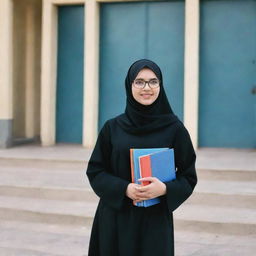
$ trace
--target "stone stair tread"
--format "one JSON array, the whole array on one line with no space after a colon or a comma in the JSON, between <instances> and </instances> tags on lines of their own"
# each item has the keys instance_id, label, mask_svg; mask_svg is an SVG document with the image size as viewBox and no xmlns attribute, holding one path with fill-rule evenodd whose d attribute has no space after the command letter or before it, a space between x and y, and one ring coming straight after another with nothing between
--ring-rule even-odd
<instances>
[{"instance_id":1,"label":"stone stair tread","mask_svg":"<svg viewBox=\"0 0 256 256\"><path fill-rule=\"evenodd\" d=\"M221 235L211 234L200 232L192 232L188 234L185 232L175 232L175 256L228 256L239 256L243 255L250 256L254 256L256 248L256 236L243 236L225 235Z\"/></svg>"},{"instance_id":2,"label":"stone stair tread","mask_svg":"<svg viewBox=\"0 0 256 256\"><path fill-rule=\"evenodd\" d=\"M1 221L0 226L0 255L27 256L64 256L69 255L76 256L87 256L90 232L89 229L82 227L74 227L70 226L63 227L58 225L54 225L35 223L11 221ZM188 255L207 256L212 256L212 252L214 252L214 256L227 256L254 255L256 247L256 235L243 236L220 234L211 234L204 231L202 232L185 231L175 230L175 255L180 256Z\"/></svg>"},{"instance_id":3,"label":"stone stair tread","mask_svg":"<svg viewBox=\"0 0 256 256\"><path fill-rule=\"evenodd\" d=\"M69 201L49 200L42 199L26 198L21 199L17 197L6 197L0 196L0 208L4 208L27 211L38 212L48 214L53 214L68 215L84 217L91 218L94 216L97 204L96 202L91 202L77 201L73 202ZM253 209L247 209L241 208L237 209L233 207L218 207L214 206L189 204L184 204L177 209L174 213L175 218L179 220L199 221L219 223L232 223L251 224L256 225L256 211Z\"/></svg>"},{"instance_id":4,"label":"stone stair tread","mask_svg":"<svg viewBox=\"0 0 256 256\"><path fill-rule=\"evenodd\" d=\"M175 241L188 241L192 243L209 244L216 244L214 245L221 244L228 244L232 243L234 245L240 245L246 247L250 246L255 248L256 250L256 235L242 236L235 235L219 234L213 234L205 232L182 231L181 231L175 231Z\"/></svg>"},{"instance_id":5,"label":"stone stair tread","mask_svg":"<svg viewBox=\"0 0 256 256\"><path fill-rule=\"evenodd\" d=\"M228 181L252 181L256 182L256 170L231 170L215 169L217 170L211 169L197 169L197 175L199 180L209 180Z\"/></svg>"},{"instance_id":6,"label":"stone stair tread","mask_svg":"<svg viewBox=\"0 0 256 256\"><path fill-rule=\"evenodd\" d=\"M63 144L59 144L49 147L43 147L38 144L32 144L11 148L7 150L0 149L0 159L23 159L36 161L38 160L49 161L59 161L65 162L69 161L78 162L88 161L92 151L92 149L87 149L79 145ZM199 148L196 153L197 153L197 160L196 167L202 169L210 169L235 170L249 170L256 171L256 151L252 149L241 149L219 148Z\"/></svg>"},{"instance_id":7,"label":"stone stair tread","mask_svg":"<svg viewBox=\"0 0 256 256\"><path fill-rule=\"evenodd\" d=\"M89 235L91 231L91 227L89 227L85 225L79 225L81 226L69 224L71 225L64 225L53 223L51 224L47 223L31 222L27 221L7 220L1 220L0 225L0 230L6 229L11 230L27 231L28 230L32 232L33 231L38 232L40 229L40 232L50 233L57 234L66 234L70 235L71 234L75 236L87 236ZM0 233L1 235L1 230Z\"/></svg>"},{"instance_id":8,"label":"stone stair tread","mask_svg":"<svg viewBox=\"0 0 256 256\"><path fill-rule=\"evenodd\" d=\"M92 202L76 201L50 200L33 198L27 198L0 196L0 208L5 209L11 209L27 211L34 212L38 212L48 214L73 215L71 216L86 216L90 217L94 215L96 206L96 203Z\"/></svg>"},{"instance_id":9,"label":"stone stair tread","mask_svg":"<svg viewBox=\"0 0 256 256\"><path fill-rule=\"evenodd\" d=\"M199 191L195 191L185 203L186 204L192 204L209 205L217 207L223 207L221 206L228 207L233 207L237 209L242 208L252 209L256 210L256 196L250 195L229 194L218 193L210 193Z\"/></svg>"},{"instance_id":10,"label":"stone stair tread","mask_svg":"<svg viewBox=\"0 0 256 256\"><path fill-rule=\"evenodd\" d=\"M72 233L56 233L39 230L30 230L28 222L28 226L26 230L16 228L4 227L1 224L0 239L0 248L6 248L4 249L10 248L22 251L27 250L31 252L36 252L35 255L42 253L41 255L59 255L68 256L72 255L77 256L86 255L88 246L89 238L90 233L88 232L81 235L76 235Z\"/></svg>"},{"instance_id":11,"label":"stone stair tread","mask_svg":"<svg viewBox=\"0 0 256 256\"><path fill-rule=\"evenodd\" d=\"M55 194L54 198L58 199L58 194L64 197L64 193L69 194L67 193L72 193L72 197L75 201L75 197L77 197L77 200L88 199L95 200L97 197L92 189L89 184L82 186L71 186L66 183L64 187L59 181L59 184L54 183L50 184L46 183L42 184L35 183L25 184L22 182L14 182L13 184L9 182L0 182L0 190L2 194L8 196L8 192L10 196L14 194L15 195L19 196L19 190L22 197L22 194L28 195L30 192L32 197L36 196L40 193L45 193L50 192ZM256 196L256 189L255 182L251 182L219 181L209 181L199 180L199 181L194 191L194 194L209 195L219 196L224 195L244 197L251 197L251 198Z\"/></svg>"},{"instance_id":12,"label":"stone stair tread","mask_svg":"<svg viewBox=\"0 0 256 256\"><path fill-rule=\"evenodd\" d=\"M244 255L249 256L249 255L253 256L255 252L256 248L256 235L239 236L239 235L213 234L205 232L181 231L175 231L174 235L175 239L175 255L178 256L190 255L197 256L213 256L239 256ZM186 246L183 246L185 242ZM214 254L211 253L214 252Z\"/></svg>"},{"instance_id":13,"label":"stone stair tread","mask_svg":"<svg viewBox=\"0 0 256 256\"><path fill-rule=\"evenodd\" d=\"M3 230L15 231L17 230L21 232L27 231L34 232L41 232L49 234L66 234L76 236L90 236L91 228L84 225L79 226L69 225L63 225L43 223L38 223L22 221L15 221L1 220L0 225L0 236L3 237ZM198 243L205 244L209 243L214 244L221 244L233 242L233 243L238 244L245 246L254 246L256 249L256 234L254 235L243 236L222 234L216 234L208 233L205 231L198 232L181 230L175 230L175 241L189 241L192 243Z\"/></svg>"},{"instance_id":14,"label":"stone stair tread","mask_svg":"<svg viewBox=\"0 0 256 256\"><path fill-rule=\"evenodd\" d=\"M47 253L35 250L26 249L22 248L18 248L4 247L0 247L0 255L3 256L64 256L62 255L58 254Z\"/></svg>"},{"instance_id":15,"label":"stone stair tread","mask_svg":"<svg viewBox=\"0 0 256 256\"><path fill-rule=\"evenodd\" d=\"M33 184L30 184L30 186L22 185L18 184L12 185L1 185L0 183L0 188L7 188L12 189L10 188L25 189L38 189L45 190L49 189L59 191L69 191L86 192L90 193L90 192L94 193L92 189L90 187L86 187L86 186L79 188L81 187L74 187L68 186L70 187L54 186L49 186L45 185L41 186L33 186Z\"/></svg>"},{"instance_id":16,"label":"stone stair tread","mask_svg":"<svg viewBox=\"0 0 256 256\"><path fill-rule=\"evenodd\" d=\"M39 187L50 187L77 188L81 188L90 187L89 182L85 174L85 170L80 169L78 170L73 169L72 171L65 171L57 169L53 167L48 167L48 169L41 169L37 168L33 171L30 167L22 170L16 167L8 170L1 168L0 175L0 185L13 186L20 185L18 186Z\"/></svg>"},{"instance_id":17,"label":"stone stair tread","mask_svg":"<svg viewBox=\"0 0 256 256\"><path fill-rule=\"evenodd\" d=\"M202 193L224 194L233 195L239 194L240 195L251 195L256 196L256 182L252 181L227 181L203 180L199 180L197 185L195 188L195 192Z\"/></svg>"},{"instance_id":18,"label":"stone stair tread","mask_svg":"<svg viewBox=\"0 0 256 256\"><path fill-rule=\"evenodd\" d=\"M252 149L218 148L203 148L197 150L197 161L196 166L201 169L224 170L241 170L256 171L256 149Z\"/></svg>"},{"instance_id":19,"label":"stone stair tread","mask_svg":"<svg viewBox=\"0 0 256 256\"><path fill-rule=\"evenodd\" d=\"M50 188L77 189L91 189L90 185L85 173L85 169L77 168L72 168L72 164L67 170L63 170L63 167L59 168L50 166L41 168L37 167L33 171L31 168L17 169L17 167L13 167L6 170L1 167L0 178L0 186L7 186L28 187L46 188ZM196 192L226 194L254 195L256 195L256 187L255 185L256 181L249 181L217 180L200 179L199 177L198 183L195 189Z\"/></svg>"},{"instance_id":20,"label":"stone stair tread","mask_svg":"<svg viewBox=\"0 0 256 256\"><path fill-rule=\"evenodd\" d=\"M232 207L219 207L206 205L184 204L174 211L174 218L178 220L183 220L203 222L222 223L234 223L245 224L256 225L256 211L253 209L239 208L239 209ZM256 234L256 228L255 231Z\"/></svg>"},{"instance_id":21,"label":"stone stair tread","mask_svg":"<svg viewBox=\"0 0 256 256\"><path fill-rule=\"evenodd\" d=\"M14 147L7 149L9 150L0 149L0 157L4 159L17 159L33 160L56 161L88 161L92 151L92 149L85 149L82 145L74 144L75 145L69 144L61 144L61 143L53 146L43 147L39 144L30 144L22 146Z\"/></svg>"},{"instance_id":22,"label":"stone stair tread","mask_svg":"<svg viewBox=\"0 0 256 256\"><path fill-rule=\"evenodd\" d=\"M74 188L52 187L47 187L45 186L43 187L14 186L1 186L0 184L0 196L21 197L35 198L42 199L55 200L78 201L97 201L98 199L97 195L92 191L92 189L86 187L84 188Z\"/></svg>"}]
</instances>

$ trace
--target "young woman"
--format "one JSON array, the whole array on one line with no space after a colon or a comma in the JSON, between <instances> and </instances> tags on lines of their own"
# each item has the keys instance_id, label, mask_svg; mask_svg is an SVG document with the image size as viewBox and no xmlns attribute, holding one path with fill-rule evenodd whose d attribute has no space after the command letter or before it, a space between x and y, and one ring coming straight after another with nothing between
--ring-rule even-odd
<instances>
[{"instance_id":1,"label":"young woman","mask_svg":"<svg viewBox=\"0 0 256 256\"><path fill-rule=\"evenodd\" d=\"M91 185L94 191L100 198L92 229L88 256L151 256L155 255L168 256L174 255L173 217L172 212L184 202L192 193L197 181L195 166L196 156L188 132L182 123L174 114L168 102L163 86L163 80L160 68L150 60L143 59L133 63L128 72L125 82L127 100L125 113L107 121L101 130L91 157L88 164L87 174ZM174 148L176 172L176 179L169 182L162 182L154 177L144 179L150 181L150 185L142 186L131 182L130 148L164 148L162 147ZM157 197L161 199L160 203L146 208L134 206L134 202L150 199Z\"/></svg>"}]
</instances>

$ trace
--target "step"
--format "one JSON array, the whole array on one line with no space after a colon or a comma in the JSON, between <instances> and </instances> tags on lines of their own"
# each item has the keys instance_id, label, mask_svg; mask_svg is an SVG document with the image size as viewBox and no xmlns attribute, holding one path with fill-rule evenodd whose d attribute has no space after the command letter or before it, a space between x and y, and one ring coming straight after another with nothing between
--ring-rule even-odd
<instances>
[{"instance_id":1,"label":"step","mask_svg":"<svg viewBox=\"0 0 256 256\"><path fill-rule=\"evenodd\" d=\"M41 251L35 250L26 249L22 248L14 248L10 247L6 246L8 247L0 247L0 255L5 256L59 256L57 255L62 256L59 254L45 253ZM14 245L9 245L12 246Z\"/></svg>"},{"instance_id":2,"label":"step","mask_svg":"<svg viewBox=\"0 0 256 256\"><path fill-rule=\"evenodd\" d=\"M62 226L54 224L47 224L12 221L1 221L0 226L0 255L25 256L48 256L59 255L86 256L87 254L90 234L91 230L84 226ZM175 255L178 256L192 255L197 256L224 256L239 256L243 255L250 256L254 255L256 247L256 236L250 235L245 236L237 235L213 234L205 232L189 231L181 231L175 229L174 235L175 239Z\"/></svg>"},{"instance_id":3,"label":"step","mask_svg":"<svg viewBox=\"0 0 256 256\"><path fill-rule=\"evenodd\" d=\"M26 164L21 164L19 160L14 163L6 162L0 160L1 167L0 176L0 186L5 187L27 187L31 189L36 188L46 188L50 190L55 188L59 189L61 188L69 190L74 190L81 189L79 190L90 189L89 182L85 172L86 168L84 163L55 163L57 162L51 163L46 162L34 163L30 161L26 161ZM217 192L223 194L233 194L252 195L256 191L252 188L255 187L256 178L255 180L254 177L256 175L256 171L237 171L205 170L200 170L198 173L198 184L196 188L196 191L213 194Z\"/></svg>"},{"instance_id":4,"label":"step","mask_svg":"<svg viewBox=\"0 0 256 256\"><path fill-rule=\"evenodd\" d=\"M51 182L51 178L55 179L59 178L73 181L75 179L77 183L75 185L83 186L85 182L89 183L86 174L87 163L83 162L55 162L27 160L8 160L0 158L0 181L4 182L6 178L9 182L13 182L17 180L12 181L13 177L26 180L29 180L25 183L28 184L32 181L31 174L35 173L40 179L34 180L38 182L43 178L43 180ZM256 181L256 168L254 171L250 170L226 170L220 169L216 170L206 169L197 169L198 178L199 180L234 181Z\"/></svg>"},{"instance_id":5,"label":"step","mask_svg":"<svg viewBox=\"0 0 256 256\"><path fill-rule=\"evenodd\" d=\"M67 201L51 200L32 198L10 197L0 196L0 219L11 220L29 221L34 222L50 223L54 223L66 225L72 224L73 225L91 225L93 216L94 216L97 204L96 202L74 201Z\"/></svg>"},{"instance_id":6,"label":"step","mask_svg":"<svg viewBox=\"0 0 256 256\"><path fill-rule=\"evenodd\" d=\"M243 236L239 235L212 234L206 232L188 231L175 231L174 235L175 237L175 256L244 256L251 256L255 255L256 245L256 236L250 235Z\"/></svg>"},{"instance_id":7,"label":"step","mask_svg":"<svg viewBox=\"0 0 256 256\"><path fill-rule=\"evenodd\" d=\"M77 201L86 201L91 202L98 201L98 198L91 188L86 188L82 189L78 188L72 188L50 187L33 187L13 186L0 186L0 196L21 197L33 198L42 199L54 200Z\"/></svg>"},{"instance_id":8,"label":"step","mask_svg":"<svg viewBox=\"0 0 256 256\"><path fill-rule=\"evenodd\" d=\"M85 171L87 167L88 157L91 151L89 150L78 149L77 158L73 151L68 155L62 156L60 152L48 149L48 153L44 155L38 155L38 158L34 158L31 150L20 151L16 148L13 149L11 149L12 153L8 150L0 150L0 161L1 171L18 167L22 169L30 168L35 169L39 168L46 170L52 168L62 168L62 170L70 170L79 169ZM239 165L230 164L229 166L222 158L224 157L218 158L210 157L206 158L203 156L199 157L199 162L197 165L197 172L200 179L230 180L245 181L256 180L256 151L251 153L252 154L249 158L245 156L251 152L243 153L242 156L237 155L237 159L231 160L235 162L238 161ZM84 157L82 158L81 152L84 152ZM232 156L229 156L229 163ZM200 150L200 155L204 155L203 154Z\"/></svg>"},{"instance_id":9,"label":"step","mask_svg":"<svg viewBox=\"0 0 256 256\"><path fill-rule=\"evenodd\" d=\"M20 197L40 199L54 200L73 201L96 202L100 199L98 197L91 188L78 189L70 188L64 188L51 187L53 188L45 187L28 187L0 186L0 196L16 197ZM223 192L219 187L218 190L214 188L210 191L208 186L206 191L197 187L194 192L191 196L185 203L192 204L210 205L219 206L226 206L239 208L243 208L256 209L256 195L242 194L244 195L238 194L238 192L234 191L234 194L225 194L225 189Z\"/></svg>"},{"instance_id":10,"label":"step","mask_svg":"<svg viewBox=\"0 0 256 256\"><path fill-rule=\"evenodd\" d=\"M39 144L33 144L29 145L13 147L7 150L5 149L0 149L0 159L22 159L29 160L33 159L35 160L69 162L71 161L76 162L87 162L91 154L92 149L86 149L80 145L64 144L58 144L53 146L47 147L43 147ZM256 170L256 149L243 149L221 148L200 148L196 151L197 157L197 164L196 162L197 169L206 169L229 170Z\"/></svg>"},{"instance_id":11,"label":"step","mask_svg":"<svg viewBox=\"0 0 256 256\"><path fill-rule=\"evenodd\" d=\"M230 170L220 169L201 169L197 168L197 173L199 181L200 180L213 180L232 181L256 181L256 167L255 170L242 170L244 169L239 170L235 170L229 169Z\"/></svg>"},{"instance_id":12,"label":"step","mask_svg":"<svg viewBox=\"0 0 256 256\"><path fill-rule=\"evenodd\" d=\"M195 188L195 191L199 193L211 193L211 194L215 193L229 195L233 195L256 196L256 182L252 181L245 181L247 182L241 181L220 181L198 180L198 182Z\"/></svg>"},{"instance_id":13,"label":"step","mask_svg":"<svg viewBox=\"0 0 256 256\"><path fill-rule=\"evenodd\" d=\"M26 221L48 223L54 223L66 225L84 225L91 226L97 203L93 202L62 201L41 199L25 198L6 197L0 196L0 219ZM230 234L234 233L240 235L251 234L256 232L256 213L255 209L228 207L188 204L185 203L174 212L177 227L182 230L190 227L193 231L195 229L200 231L207 230L207 232L212 232Z\"/></svg>"},{"instance_id":14,"label":"step","mask_svg":"<svg viewBox=\"0 0 256 256\"><path fill-rule=\"evenodd\" d=\"M197 169L203 169L224 170L241 170L256 171L256 149L246 149L224 148L202 148L197 150L196 155L197 153L197 159L196 163Z\"/></svg>"},{"instance_id":15,"label":"step","mask_svg":"<svg viewBox=\"0 0 256 256\"><path fill-rule=\"evenodd\" d=\"M87 162L91 154L92 149L87 149L77 144L60 144L62 143L56 145L44 147L39 144L34 144L22 146L18 146L7 149L0 149L0 158L8 160L18 159L23 160L29 160L55 162L81 162L85 161Z\"/></svg>"},{"instance_id":16,"label":"step","mask_svg":"<svg viewBox=\"0 0 256 256\"><path fill-rule=\"evenodd\" d=\"M223 234L246 235L256 235L256 213L255 209L239 208L239 209L232 207L221 207L202 205L184 204L174 211L175 226L180 230L207 231L208 233Z\"/></svg>"},{"instance_id":17,"label":"step","mask_svg":"<svg viewBox=\"0 0 256 256\"><path fill-rule=\"evenodd\" d=\"M85 163L80 163L76 162L74 163L38 162L28 161L24 164L19 161L9 161L5 162L0 159L0 186L29 187L40 187L55 188L53 187L68 189L79 189L90 188L89 182L86 173L86 167ZM198 170L198 184L196 188L205 192L212 193L215 187L218 191L225 191L225 194L229 193L232 194L249 194L253 192L253 186L255 186L253 182L256 182L256 171L238 171L216 170ZM235 192L232 190L239 191L234 193Z\"/></svg>"},{"instance_id":18,"label":"step","mask_svg":"<svg viewBox=\"0 0 256 256\"><path fill-rule=\"evenodd\" d=\"M1 221L0 226L0 255L15 255L19 256L22 255L26 256L30 255L37 256L47 255L51 256L56 255L68 256L72 255L77 256L87 255L90 234L91 230L83 226L76 227L72 226L65 226L65 227L54 224L54 225L14 221L12 222Z\"/></svg>"},{"instance_id":19,"label":"step","mask_svg":"<svg viewBox=\"0 0 256 256\"><path fill-rule=\"evenodd\" d=\"M0 160L0 185L5 186L12 186L35 187L51 187L74 188L82 188L89 187L89 182L85 170L85 165L80 163L70 163L66 164L62 163L54 164L50 163L36 164L31 164L31 162L22 165L18 163L8 166L2 166Z\"/></svg>"},{"instance_id":20,"label":"step","mask_svg":"<svg viewBox=\"0 0 256 256\"><path fill-rule=\"evenodd\" d=\"M66 171L79 170L85 170L87 166L87 162L85 160L81 161L77 161L59 160L57 159L53 161L46 161L42 159L32 159L26 158L28 159L23 159L9 158L11 159L4 158L0 158L0 170L7 170L14 169L18 167L20 170L24 170L29 169L36 171L38 169L45 170L49 170L52 168L56 168L60 170Z\"/></svg>"},{"instance_id":21,"label":"step","mask_svg":"<svg viewBox=\"0 0 256 256\"><path fill-rule=\"evenodd\" d=\"M97 200L97 196L94 194L87 178L83 172L75 170L71 171L65 171L57 169L52 170L36 170L36 178L31 178L31 173L30 169L19 170L15 169L0 172L0 195L19 197L27 197L58 200L69 200L80 201L84 200L93 201ZM233 205L239 207L244 207L255 208L256 202L256 181L239 181L209 180L199 179L193 195L190 202L211 204L215 202L222 204ZM233 200L235 196L236 200Z\"/></svg>"},{"instance_id":22,"label":"step","mask_svg":"<svg viewBox=\"0 0 256 256\"><path fill-rule=\"evenodd\" d=\"M249 195L229 194L221 194L221 191L218 191L215 193L199 192L197 189L190 197L185 203L187 204L208 205L214 206L217 207L232 207L237 209L241 208L256 209L256 196L254 195Z\"/></svg>"}]
</instances>

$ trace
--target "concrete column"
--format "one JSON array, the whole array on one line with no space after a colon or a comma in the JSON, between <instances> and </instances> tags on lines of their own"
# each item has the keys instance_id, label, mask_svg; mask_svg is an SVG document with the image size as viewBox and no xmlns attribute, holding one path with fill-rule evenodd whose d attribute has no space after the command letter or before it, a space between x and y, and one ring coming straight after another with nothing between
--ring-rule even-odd
<instances>
[{"instance_id":1,"label":"concrete column","mask_svg":"<svg viewBox=\"0 0 256 256\"><path fill-rule=\"evenodd\" d=\"M26 68L25 79L25 88L26 86L25 93L25 134L26 138L33 138L35 135L35 69L36 65L35 60L35 49L36 45L35 38L35 10L33 4L28 4L26 8L26 46L26 60L25 64Z\"/></svg>"},{"instance_id":2,"label":"concrete column","mask_svg":"<svg viewBox=\"0 0 256 256\"><path fill-rule=\"evenodd\" d=\"M198 120L199 82L199 6L200 0L186 0L185 5L185 61L184 94L184 121L185 125L189 131L191 136L192 141L195 148L199 147L198 146Z\"/></svg>"},{"instance_id":3,"label":"concrete column","mask_svg":"<svg viewBox=\"0 0 256 256\"><path fill-rule=\"evenodd\" d=\"M12 71L12 61L13 57L12 53L12 49L13 13L13 4L11 0L1 0L0 3L0 65L0 147L4 148L11 145L12 134L13 112L13 94Z\"/></svg>"},{"instance_id":4,"label":"concrete column","mask_svg":"<svg viewBox=\"0 0 256 256\"><path fill-rule=\"evenodd\" d=\"M56 83L57 61L57 7L49 0L43 0L43 5L42 38L42 58L41 69L42 67L41 76L41 141L43 146L49 146L55 144L55 131L56 123L55 125L56 107Z\"/></svg>"},{"instance_id":5,"label":"concrete column","mask_svg":"<svg viewBox=\"0 0 256 256\"><path fill-rule=\"evenodd\" d=\"M85 76L84 97L84 104L83 127L83 146L88 147L94 146L95 141L97 137L98 128L98 124L99 86L99 4L94 0L86 0L86 7L85 34L86 39L85 48L85 68L84 72Z\"/></svg>"}]
</instances>

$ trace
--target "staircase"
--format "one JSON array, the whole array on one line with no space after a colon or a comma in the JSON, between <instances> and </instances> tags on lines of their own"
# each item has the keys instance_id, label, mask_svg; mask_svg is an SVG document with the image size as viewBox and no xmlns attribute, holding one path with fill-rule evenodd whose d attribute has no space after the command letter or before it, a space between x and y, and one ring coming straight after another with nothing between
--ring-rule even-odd
<instances>
[{"instance_id":1,"label":"staircase","mask_svg":"<svg viewBox=\"0 0 256 256\"><path fill-rule=\"evenodd\" d=\"M174 212L175 224L175 229L180 231L176 233L176 241L177 255L181 255L224 256L251 256L255 255L256 243L256 171L206 170L198 170L199 181L193 194L187 201ZM181 248L185 244L186 249Z\"/></svg>"},{"instance_id":2,"label":"staircase","mask_svg":"<svg viewBox=\"0 0 256 256\"><path fill-rule=\"evenodd\" d=\"M52 159L41 157L19 157L18 155L8 158L0 152L0 256L29 256L49 256L53 255L82 256L87 254L91 226L98 199L93 193L85 176L86 160L69 158L61 159L57 157ZM256 249L256 170L225 170L219 169L213 170L205 169L198 169L199 181L193 195L181 206L174 213L175 223L175 240L176 256L254 256Z\"/></svg>"}]
</instances>

